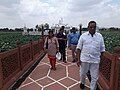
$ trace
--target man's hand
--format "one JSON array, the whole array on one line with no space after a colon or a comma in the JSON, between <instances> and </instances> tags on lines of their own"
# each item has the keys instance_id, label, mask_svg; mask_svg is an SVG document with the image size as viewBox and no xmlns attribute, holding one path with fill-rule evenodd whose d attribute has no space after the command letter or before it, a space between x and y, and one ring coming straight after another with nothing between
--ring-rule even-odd
<instances>
[{"instance_id":1,"label":"man's hand","mask_svg":"<svg viewBox=\"0 0 120 90\"><path fill-rule=\"evenodd\" d=\"M80 67L81 63L80 59L78 62L77 60L77 66Z\"/></svg>"},{"instance_id":2,"label":"man's hand","mask_svg":"<svg viewBox=\"0 0 120 90\"><path fill-rule=\"evenodd\" d=\"M80 67L81 63L80 56L81 50L79 49L76 50L76 54L78 61L77 62L77 66Z\"/></svg>"}]
</instances>

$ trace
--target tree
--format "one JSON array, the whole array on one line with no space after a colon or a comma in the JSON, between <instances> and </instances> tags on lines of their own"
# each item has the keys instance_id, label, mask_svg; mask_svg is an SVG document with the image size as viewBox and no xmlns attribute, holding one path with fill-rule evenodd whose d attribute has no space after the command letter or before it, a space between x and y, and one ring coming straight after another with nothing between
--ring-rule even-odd
<instances>
[{"instance_id":1,"label":"tree","mask_svg":"<svg viewBox=\"0 0 120 90\"><path fill-rule=\"evenodd\" d=\"M38 31L40 31L42 36L44 36L44 24L40 24L42 25L38 25L37 29L38 27Z\"/></svg>"},{"instance_id":2,"label":"tree","mask_svg":"<svg viewBox=\"0 0 120 90\"><path fill-rule=\"evenodd\" d=\"M36 25L35 28L38 29L38 25Z\"/></svg>"}]
</instances>

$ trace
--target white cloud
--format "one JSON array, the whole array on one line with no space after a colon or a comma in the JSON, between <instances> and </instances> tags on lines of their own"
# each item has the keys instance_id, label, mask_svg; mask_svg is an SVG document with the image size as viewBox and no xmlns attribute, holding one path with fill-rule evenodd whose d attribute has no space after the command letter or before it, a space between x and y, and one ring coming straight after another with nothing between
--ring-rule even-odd
<instances>
[{"instance_id":1,"label":"white cloud","mask_svg":"<svg viewBox=\"0 0 120 90\"><path fill-rule=\"evenodd\" d=\"M48 0L48 2L42 2L39 0L30 0L32 1L28 0L21 0L19 5L15 5L16 9L17 9L19 14L21 18L24 22L29 24L32 23L30 24L35 23L33 24L39 23L37 24L45 22L53 23L56 23L60 18L61 17L66 17L68 9L67 11L67 3L65 2L61 2L59 3L60 0L54 1L56 0L51 0L51 2ZM62 0L64 1L66 0ZM31 21L33 22L30 22Z\"/></svg>"},{"instance_id":2,"label":"white cloud","mask_svg":"<svg viewBox=\"0 0 120 90\"><path fill-rule=\"evenodd\" d=\"M70 16L70 18L74 17L72 21L71 19L71 22L77 21L78 24L79 22L83 23L84 26L87 26L87 24L90 20L94 20L98 22L98 25L105 27L117 26L120 27L119 22L120 10L120 6L119 4L113 5L110 3L112 0L108 0L104 1L100 0L96 0L96 2L93 0L88 0L90 1L86 0L84 1L80 0L78 0L75 2L73 1L70 9L74 16ZM113 21L114 22L109 22L109 21ZM78 18L75 18L76 17Z\"/></svg>"},{"instance_id":3,"label":"white cloud","mask_svg":"<svg viewBox=\"0 0 120 90\"><path fill-rule=\"evenodd\" d=\"M5 27L11 28L15 27L19 27L21 25L19 21L21 20L19 16L15 13L14 8L11 7L11 8L1 5L0 6L0 28Z\"/></svg>"},{"instance_id":4,"label":"white cloud","mask_svg":"<svg viewBox=\"0 0 120 90\"><path fill-rule=\"evenodd\" d=\"M71 3L71 7L70 8L71 10L77 12L75 11L80 12L81 12L89 10L93 8L94 6L95 5L96 5L102 2L102 0L83 0L85 1L81 0L74 0L76 1L72 0Z\"/></svg>"},{"instance_id":5,"label":"white cloud","mask_svg":"<svg viewBox=\"0 0 120 90\"><path fill-rule=\"evenodd\" d=\"M45 23L46 22L50 23L51 25L54 23L58 23L58 20L62 17L64 20L64 22L74 26L76 26L81 23L84 25L82 26L87 26L87 24L90 20L94 20L97 21L99 26L104 27L109 27L113 26L120 27L120 17L119 19L120 13L120 5L117 0L115 3L113 0L19 0L19 2L11 4L9 8L8 9L7 4L0 6L0 17L2 21L0 24L2 26L10 26L8 27L16 26L23 27L23 26L25 22L28 27L33 27L37 24ZM4 24L6 23L7 25ZM7 3L7 0L6 1Z\"/></svg>"}]
</instances>

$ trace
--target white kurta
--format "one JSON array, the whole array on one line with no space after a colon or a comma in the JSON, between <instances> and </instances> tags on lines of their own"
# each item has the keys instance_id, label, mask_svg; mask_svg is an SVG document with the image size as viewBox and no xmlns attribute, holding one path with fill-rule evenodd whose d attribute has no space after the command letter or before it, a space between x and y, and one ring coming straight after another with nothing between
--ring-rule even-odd
<instances>
[{"instance_id":1,"label":"white kurta","mask_svg":"<svg viewBox=\"0 0 120 90\"><path fill-rule=\"evenodd\" d=\"M85 32L87 33L82 34L79 40L77 45L77 49L80 49L81 50L81 54L80 59L82 62L95 63L99 63L100 62L100 58L101 52L105 51L105 47L103 38L101 34L96 32L93 36L93 38L89 32Z\"/></svg>"}]
</instances>

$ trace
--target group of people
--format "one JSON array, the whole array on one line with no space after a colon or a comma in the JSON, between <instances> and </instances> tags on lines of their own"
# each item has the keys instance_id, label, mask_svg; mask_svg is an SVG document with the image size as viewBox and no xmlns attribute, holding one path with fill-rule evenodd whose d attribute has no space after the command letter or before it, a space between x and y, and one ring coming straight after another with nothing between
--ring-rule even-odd
<instances>
[{"instance_id":1,"label":"group of people","mask_svg":"<svg viewBox=\"0 0 120 90\"><path fill-rule=\"evenodd\" d=\"M54 32L50 30L49 33L48 37L46 37L44 46L45 50L47 50L48 57L50 61L51 66L51 70L56 70L56 65L55 67L56 61L56 52L60 52L62 55L61 61L62 59L63 61L63 62L67 63L66 58L66 48L68 43L68 48L72 51L72 55L73 61L71 62L76 62L78 67L80 67L80 79L81 83L80 84L80 88L83 89L85 88L85 80L87 72L90 71L91 78L90 89L92 90L96 90L96 87L99 73L99 69L100 57L105 51L104 39L100 33L96 32L96 22L94 21L90 21L87 28L88 30L89 31L82 34L77 32L76 33L76 29L77 28L73 27L70 34L68 34L68 37L64 32L64 26L61 27L58 34L56 36L52 33Z\"/></svg>"}]
</instances>

